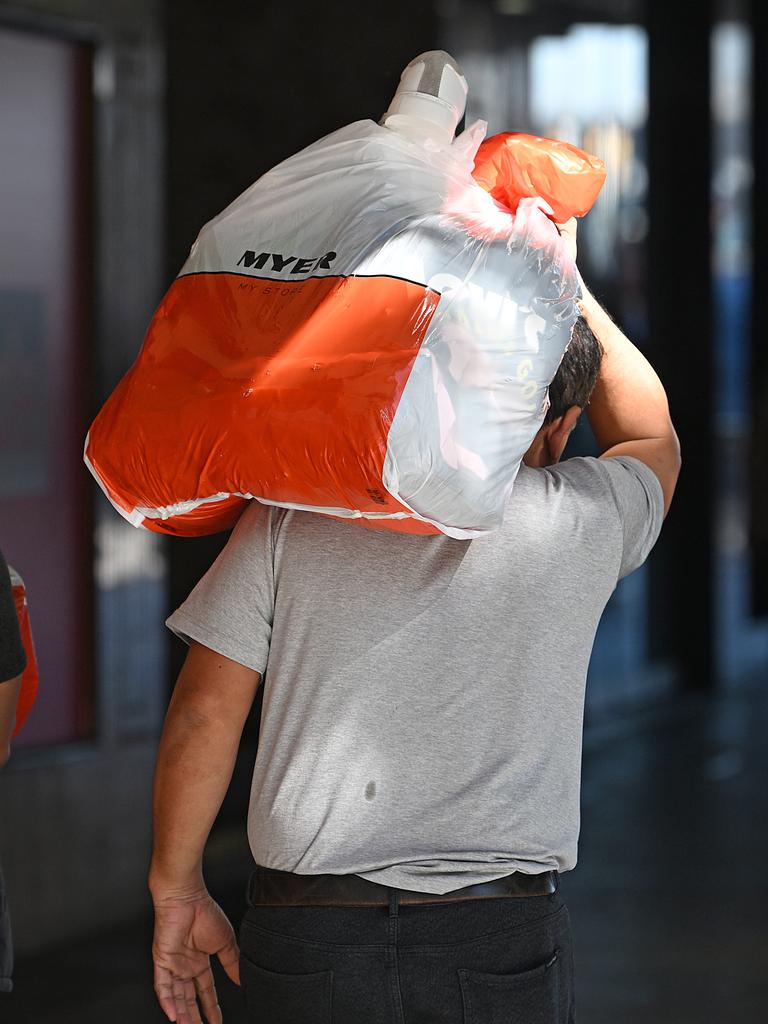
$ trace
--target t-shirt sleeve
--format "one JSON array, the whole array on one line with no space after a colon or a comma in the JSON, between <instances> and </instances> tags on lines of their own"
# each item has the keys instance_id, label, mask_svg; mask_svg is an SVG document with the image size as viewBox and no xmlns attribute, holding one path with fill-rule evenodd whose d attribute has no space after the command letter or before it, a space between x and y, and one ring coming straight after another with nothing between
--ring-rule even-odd
<instances>
[{"instance_id":1,"label":"t-shirt sleeve","mask_svg":"<svg viewBox=\"0 0 768 1024\"><path fill-rule=\"evenodd\" d=\"M274 603L274 585L272 516L270 508L252 500L239 520L224 549L184 602L166 621L166 625L185 642L196 641L234 661L263 674L266 667L271 639Z\"/></svg>"},{"instance_id":2,"label":"t-shirt sleeve","mask_svg":"<svg viewBox=\"0 0 768 1024\"><path fill-rule=\"evenodd\" d=\"M659 537L664 517L663 491L657 476L643 461L630 456L618 456L595 460L605 476L616 506L623 533L623 549L618 579L623 578L642 565Z\"/></svg>"},{"instance_id":3,"label":"t-shirt sleeve","mask_svg":"<svg viewBox=\"0 0 768 1024\"><path fill-rule=\"evenodd\" d=\"M26 667L27 661L21 637L9 570L1 551L0 553L0 684L21 675Z\"/></svg>"}]
</instances>

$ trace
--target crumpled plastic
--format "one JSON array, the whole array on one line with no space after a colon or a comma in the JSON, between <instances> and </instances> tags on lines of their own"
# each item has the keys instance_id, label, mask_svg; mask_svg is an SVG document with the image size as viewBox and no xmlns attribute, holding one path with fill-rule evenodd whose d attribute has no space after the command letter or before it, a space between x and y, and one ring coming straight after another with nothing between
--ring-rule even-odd
<instances>
[{"instance_id":1,"label":"crumpled plastic","mask_svg":"<svg viewBox=\"0 0 768 1024\"><path fill-rule=\"evenodd\" d=\"M27 664L22 676L19 696L17 701L15 722L12 738L19 733L27 718L36 700L39 682L39 669L32 634L25 586L23 580L13 567L9 566L12 589L22 642L26 654Z\"/></svg>"},{"instance_id":2,"label":"crumpled plastic","mask_svg":"<svg viewBox=\"0 0 768 1024\"><path fill-rule=\"evenodd\" d=\"M271 169L201 230L188 258L156 312L137 360L107 401L86 438L85 460L115 508L135 526L178 535L202 535L232 527L248 499L357 521L366 526L471 539L499 528L519 466L545 416L549 386L570 340L579 292L575 264L552 219L564 219L573 188L558 204L558 179L583 180L578 210L595 190L594 161L583 153L581 171L564 170L546 140L539 140L537 174L518 173L512 136L490 139L477 153L487 126L479 121L447 147L417 142L366 119L340 129Z\"/></svg>"},{"instance_id":3,"label":"crumpled plastic","mask_svg":"<svg viewBox=\"0 0 768 1024\"><path fill-rule=\"evenodd\" d=\"M591 208L598 196L606 177L605 166L601 160L566 142L519 133L502 133L485 140L479 148L473 173L474 179L497 200L514 213L523 197L539 197L547 204L550 214L557 223L563 223L572 217L583 217Z\"/></svg>"}]
</instances>

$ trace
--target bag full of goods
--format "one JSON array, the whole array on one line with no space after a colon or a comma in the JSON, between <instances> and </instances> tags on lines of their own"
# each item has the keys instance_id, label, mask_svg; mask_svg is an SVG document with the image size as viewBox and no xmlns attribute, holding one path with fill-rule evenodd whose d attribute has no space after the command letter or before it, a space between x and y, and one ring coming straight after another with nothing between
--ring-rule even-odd
<instances>
[{"instance_id":1,"label":"bag full of goods","mask_svg":"<svg viewBox=\"0 0 768 1024\"><path fill-rule=\"evenodd\" d=\"M453 139L466 99L466 83L451 57L435 50L411 61L382 123L363 120L337 130L267 172L202 229L185 263L154 315L138 358L101 410L86 439L85 461L118 511L136 526L178 535L203 535L232 527L248 499L350 519L378 528L473 539L499 527L521 460L544 419L548 388L571 338L579 293L576 266L554 222L588 212L606 176L601 161L565 143L510 133L482 142L486 126L480 121Z\"/></svg>"}]
</instances>

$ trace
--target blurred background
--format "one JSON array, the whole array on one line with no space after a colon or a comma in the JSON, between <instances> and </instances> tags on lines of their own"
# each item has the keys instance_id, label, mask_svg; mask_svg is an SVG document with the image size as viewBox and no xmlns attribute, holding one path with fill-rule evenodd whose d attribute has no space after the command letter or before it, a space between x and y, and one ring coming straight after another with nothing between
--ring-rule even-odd
<instances>
[{"instance_id":1,"label":"blurred background","mask_svg":"<svg viewBox=\"0 0 768 1024\"><path fill-rule=\"evenodd\" d=\"M151 918L145 880L149 854L151 776L164 709L185 651L162 624L214 559L227 537L178 540L135 530L114 513L81 462L89 421L135 357L154 308L182 263L200 227L273 164L346 122L382 116L405 64L423 49L445 48L458 59L470 84L467 122L484 117L491 131L522 130L565 139L601 156L608 167L607 185L578 235L584 279L661 373L683 448L683 474L662 538L646 565L617 587L599 627L587 689L581 862L563 881L575 924L578 1014L583 1024L761 1024L768 1004L768 813L768 349L759 288L768 282L768 61L768 9L756 0L712 0L692 6L660 0L392 0L386 5L228 0L0 0L0 546L26 582L41 671L41 695L0 781L0 856L9 892L17 953L16 990L0 999L0 1021L26 1024L161 1021L151 988ZM249 862L244 822L261 706L257 700L243 740L236 775L209 844L206 870L211 891L239 923ZM237 991L219 980L227 1024L244 1020ZM596 452L586 422L572 438L569 455Z\"/></svg>"}]
</instances>

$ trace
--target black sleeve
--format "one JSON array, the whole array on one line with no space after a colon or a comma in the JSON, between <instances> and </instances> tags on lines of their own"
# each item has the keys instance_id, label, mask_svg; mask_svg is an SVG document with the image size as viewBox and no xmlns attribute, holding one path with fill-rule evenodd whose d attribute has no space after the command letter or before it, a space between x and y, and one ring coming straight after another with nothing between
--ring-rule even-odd
<instances>
[{"instance_id":1,"label":"black sleeve","mask_svg":"<svg viewBox=\"0 0 768 1024\"><path fill-rule=\"evenodd\" d=\"M27 661L21 638L8 567L1 550L0 553L0 683L14 678L21 674L26 667Z\"/></svg>"}]
</instances>

